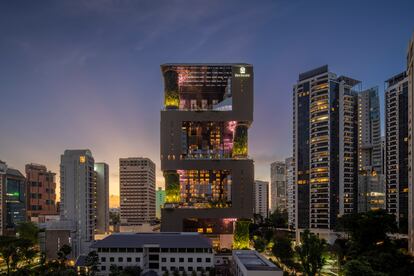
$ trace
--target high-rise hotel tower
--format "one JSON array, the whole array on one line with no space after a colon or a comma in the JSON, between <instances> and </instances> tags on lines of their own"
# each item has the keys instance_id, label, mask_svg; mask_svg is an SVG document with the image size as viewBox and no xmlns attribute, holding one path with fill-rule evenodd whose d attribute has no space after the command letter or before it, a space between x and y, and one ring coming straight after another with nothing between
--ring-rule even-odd
<instances>
[{"instance_id":1,"label":"high-rise hotel tower","mask_svg":"<svg viewBox=\"0 0 414 276\"><path fill-rule=\"evenodd\" d=\"M184 231L204 233L218 240L232 234L235 221L240 218L251 218L253 211L253 195L254 173L253 160L248 157L248 129L253 119L253 67L248 64L165 64L161 66L165 89L165 104L161 114L161 168L164 174L166 187L166 202L162 211L161 231Z\"/></svg>"},{"instance_id":2,"label":"high-rise hotel tower","mask_svg":"<svg viewBox=\"0 0 414 276\"><path fill-rule=\"evenodd\" d=\"M344 76L337 77L337 75L329 71L326 65L299 75L299 79L293 90L293 123L293 150L294 176L296 184L295 198L296 210L295 216L296 228L333 229L336 225L338 216L354 212L357 207L357 137L358 133L357 124L357 108L358 100L357 93L352 89L361 82Z\"/></svg>"}]
</instances>

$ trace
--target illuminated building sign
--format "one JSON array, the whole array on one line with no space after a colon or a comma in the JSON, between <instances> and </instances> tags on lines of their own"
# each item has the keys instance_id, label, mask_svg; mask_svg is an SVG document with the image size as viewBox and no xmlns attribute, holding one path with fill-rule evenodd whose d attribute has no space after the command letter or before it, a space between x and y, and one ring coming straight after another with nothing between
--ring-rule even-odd
<instances>
[{"instance_id":1,"label":"illuminated building sign","mask_svg":"<svg viewBox=\"0 0 414 276\"><path fill-rule=\"evenodd\" d=\"M246 68L242 66L241 68L240 66L239 73L235 73L235 77L243 77L241 78L246 77L244 78L250 77L250 74L246 74Z\"/></svg>"}]
</instances>

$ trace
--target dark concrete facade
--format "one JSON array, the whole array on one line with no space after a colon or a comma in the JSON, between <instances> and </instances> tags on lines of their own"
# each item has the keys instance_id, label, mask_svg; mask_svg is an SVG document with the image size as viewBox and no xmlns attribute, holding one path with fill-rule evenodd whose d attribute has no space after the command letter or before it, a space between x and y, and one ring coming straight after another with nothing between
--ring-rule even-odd
<instances>
[{"instance_id":1,"label":"dark concrete facade","mask_svg":"<svg viewBox=\"0 0 414 276\"><path fill-rule=\"evenodd\" d=\"M236 122L237 126L242 125L248 129L253 120L253 66L246 64L165 64L160 67L164 77L168 71L184 72L197 74L197 79L189 83L179 83L180 103L184 97L192 97L194 102L205 101L207 107L207 100L203 98L222 90L230 91L226 102L231 102L230 110L225 111L206 108L201 110L182 108L182 104L173 108L166 106L161 112L161 135L160 139L161 155L161 168L164 172L193 170L198 171L202 170L210 172L214 170L225 170L231 172L231 203L225 207L194 208L187 206L181 209L180 202L168 203L168 194L169 184L166 180L166 203L162 211L162 218L161 231L185 231L184 220L190 218L202 219L253 218L253 202L252 198L254 179L254 167L253 160L249 159L247 153L247 143L245 156L235 156L234 152L231 158L210 157L206 158L187 158L183 154L183 142L187 138L183 136L183 122L203 122L207 123L222 122ZM182 202L185 188L180 181L180 199ZM210 81L210 76L214 78L219 74L218 81L222 83L216 85L216 81ZM178 75L177 81L182 76Z\"/></svg>"}]
</instances>

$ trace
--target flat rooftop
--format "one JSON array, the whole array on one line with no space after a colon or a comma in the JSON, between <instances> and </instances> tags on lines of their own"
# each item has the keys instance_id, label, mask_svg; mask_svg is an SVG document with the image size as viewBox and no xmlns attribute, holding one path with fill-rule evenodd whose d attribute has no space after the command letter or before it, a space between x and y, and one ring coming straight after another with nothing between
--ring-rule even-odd
<instances>
[{"instance_id":1,"label":"flat rooftop","mask_svg":"<svg viewBox=\"0 0 414 276\"><path fill-rule=\"evenodd\" d=\"M160 65L162 66L160 67L169 66L240 66L238 65L245 66L252 66L252 64L244 63L165 63Z\"/></svg>"},{"instance_id":2,"label":"flat rooftop","mask_svg":"<svg viewBox=\"0 0 414 276\"><path fill-rule=\"evenodd\" d=\"M159 233L155 233L116 233L94 243L91 247L94 248L141 248L147 245L162 248L212 248L212 243L209 239L198 233L165 232Z\"/></svg>"},{"instance_id":3,"label":"flat rooftop","mask_svg":"<svg viewBox=\"0 0 414 276\"><path fill-rule=\"evenodd\" d=\"M237 251L233 251L233 257L236 257L242 264L247 270L254 271L281 271L281 269L266 259L256 251L252 250L235 250Z\"/></svg>"}]
</instances>

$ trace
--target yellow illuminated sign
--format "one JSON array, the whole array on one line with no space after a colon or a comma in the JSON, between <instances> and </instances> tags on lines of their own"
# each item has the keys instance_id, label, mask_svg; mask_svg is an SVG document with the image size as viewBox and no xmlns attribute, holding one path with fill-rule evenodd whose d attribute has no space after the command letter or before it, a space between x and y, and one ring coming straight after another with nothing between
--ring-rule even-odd
<instances>
[{"instance_id":1,"label":"yellow illuminated sign","mask_svg":"<svg viewBox=\"0 0 414 276\"><path fill-rule=\"evenodd\" d=\"M85 163L86 158L84 157L86 156L80 156L80 161L79 159L80 163Z\"/></svg>"}]
</instances>

